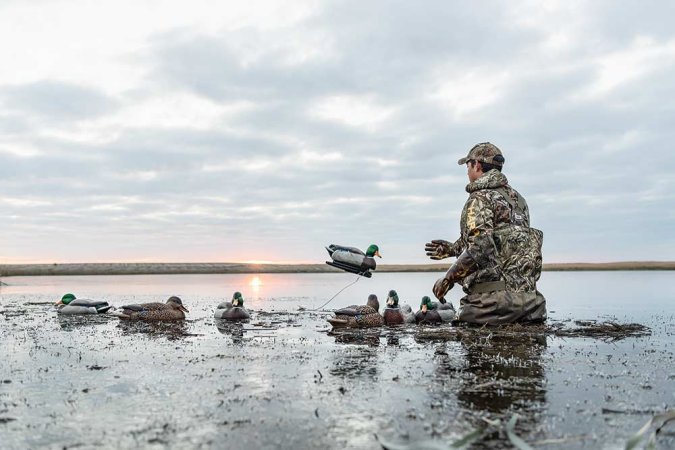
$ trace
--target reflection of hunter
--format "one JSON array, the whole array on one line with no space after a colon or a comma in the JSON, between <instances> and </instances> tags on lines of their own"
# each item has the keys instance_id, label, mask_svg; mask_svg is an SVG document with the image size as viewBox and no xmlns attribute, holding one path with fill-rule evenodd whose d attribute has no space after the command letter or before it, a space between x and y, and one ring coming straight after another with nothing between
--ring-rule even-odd
<instances>
[{"instance_id":1,"label":"reflection of hunter","mask_svg":"<svg viewBox=\"0 0 675 450\"><path fill-rule=\"evenodd\" d=\"M461 282L464 291L467 295L461 298L458 319L470 323L489 324L542 321L546 319L545 297L536 290L536 282L540 276L542 263L541 252L543 233L529 226L529 211L525 199L514 189L508 185L507 178L500 172L505 160L500 150L490 142L475 145L466 157L459 160L460 165L466 164L470 183L466 187L469 197L464 206L460 223L461 237L454 243L442 240L434 240L426 244L425 249L432 260L438 260L453 256L458 258L444 276L437 281L433 288L434 295L444 304L445 296L455 283Z\"/></svg>"}]
</instances>

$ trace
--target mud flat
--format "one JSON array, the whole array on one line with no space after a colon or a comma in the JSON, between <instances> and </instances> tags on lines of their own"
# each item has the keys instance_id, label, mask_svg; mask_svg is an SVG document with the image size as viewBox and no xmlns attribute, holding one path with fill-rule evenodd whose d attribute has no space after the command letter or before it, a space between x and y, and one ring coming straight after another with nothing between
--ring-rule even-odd
<instances>
[{"instance_id":1,"label":"mud flat","mask_svg":"<svg viewBox=\"0 0 675 450\"><path fill-rule=\"evenodd\" d=\"M266 283L275 294L251 296L252 320L244 324L227 324L211 318L219 297L193 293L206 282L203 277L180 289L190 313L185 323L164 325L130 324L109 316L59 317L52 308L53 293L27 292L28 287L4 287L0 293L0 428L3 449L44 448L340 448L377 449L384 442L410 449L427 442L446 446L476 432L472 449L512 448L510 433L536 449L620 449L651 417L675 405L675 314L666 294L660 304L652 301L651 310L634 313L645 327L620 327L633 321L629 317L607 318L608 313L630 310L621 303L595 310L587 309L588 299L557 301L556 296L571 298L572 291L555 291L554 286L579 286L578 296L600 283L612 287L624 274L598 279L594 273L572 282L569 273L546 274L552 321L545 327L490 329L414 326L333 332L325 320L328 311L298 311L298 305L319 306L338 284L321 287L335 277L322 275L292 275L294 283ZM98 289L111 304L157 300L155 293L138 294L123 276ZM434 274L380 275L366 287L377 292L397 282L402 294L420 278L425 285L434 279ZM667 287L669 278L655 272L635 281L629 277L617 294L636 295L642 285ZM675 448L675 429L665 426L656 440L656 449ZM105 293L121 286L130 290L119 294ZM342 306L355 300L348 297L330 307ZM585 311L583 322L569 318L573 309L575 318ZM156 280L166 286L173 275ZM587 332L565 332L583 327Z\"/></svg>"}]
</instances>

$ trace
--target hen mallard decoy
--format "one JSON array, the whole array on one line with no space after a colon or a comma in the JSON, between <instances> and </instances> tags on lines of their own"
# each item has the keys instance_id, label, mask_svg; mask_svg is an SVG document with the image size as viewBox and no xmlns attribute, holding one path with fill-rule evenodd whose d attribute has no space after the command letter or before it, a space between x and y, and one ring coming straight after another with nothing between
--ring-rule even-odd
<instances>
[{"instance_id":1,"label":"hen mallard decoy","mask_svg":"<svg viewBox=\"0 0 675 450\"><path fill-rule=\"evenodd\" d=\"M244 300L242 294L239 292L235 292L231 301L220 303L215 311L214 316L216 319L235 320L246 320L250 318L250 314L247 309L244 308Z\"/></svg>"},{"instance_id":2,"label":"hen mallard decoy","mask_svg":"<svg viewBox=\"0 0 675 450\"><path fill-rule=\"evenodd\" d=\"M376 295L372 294L368 297L367 305L354 305L335 311L335 317L327 320L335 328L361 328L378 327L383 325L383 319L379 312L379 303Z\"/></svg>"},{"instance_id":3,"label":"hen mallard decoy","mask_svg":"<svg viewBox=\"0 0 675 450\"><path fill-rule=\"evenodd\" d=\"M113 306L102 300L82 299L77 299L73 293L66 293L55 305L59 314L96 314L108 312Z\"/></svg>"},{"instance_id":4,"label":"hen mallard decoy","mask_svg":"<svg viewBox=\"0 0 675 450\"><path fill-rule=\"evenodd\" d=\"M332 244L325 248L333 261L326 261L327 264L345 271L370 278L372 275L371 270L376 270L376 263L374 256L381 258L378 245L373 244L368 247L365 253L359 249L354 247L348 247Z\"/></svg>"},{"instance_id":5,"label":"hen mallard decoy","mask_svg":"<svg viewBox=\"0 0 675 450\"><path fill-rule=\"evenodd\" d=\"M384 309L382 314L385 325L391 325L409 323L415 323L415 316L412 311L412 309L408 304L399 305L399 300L397 292L394 290L389 290L388 296L385 309Z\"/></svg>"},{"instance_id":6,"label":"hen mallard decoy","mask_svg":"<svg viewBox=\"0 0 675 450\"><path fill-rule=\"evenodd\" d=\"M447 323L453 321L456 317L456 311L451 303L432 302L428 296L423 296L420 306L420 310L415 315L415 319L416 323Z\"/></svg>"},{"instance_id":7,"label":"hen mallard decoy","mask_svg":"<svg viewBox=\"0 0 675 450\"><path fill-rule=\"evenodd\" d=\"M182 305L182 301L179 297L173 296L164 303L150 303L126 305L121 307L121 311L117 314L119 318L130 320L159 321L179 321L185 319L185 313L190 311Z\"/></svg>"}]
</instances>

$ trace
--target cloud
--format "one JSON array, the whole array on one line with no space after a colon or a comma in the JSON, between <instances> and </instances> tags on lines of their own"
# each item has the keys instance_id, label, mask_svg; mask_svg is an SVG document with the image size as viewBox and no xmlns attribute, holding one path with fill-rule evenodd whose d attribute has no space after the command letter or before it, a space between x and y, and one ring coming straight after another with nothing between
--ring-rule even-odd
<instances>
[{"instance_id":1,"label":"cloud","mask_svg":"<svg viewBox=\"0 0 675 450\"><path fill-rule=\"evenodd\" d=\"M68 83L43 80L43 81L3 88L0 93L4 106L7 110L22 113L42 119L47 119L53 121L64 121L81 119L108 113L115 107L114 101L94 89Z\"/></svg>"},{"instance_id":2,"label":"cloud","mask_svg":"<svg viewBox=\"0 0 675 450\"><path fill-rule=\"evenodd\" d=\"M427 2L424 7L408 2L295 2L280 8L274 2L251 1L226 11L198 1L188 8L172 3L158 11L152 3L123 1L91 7L81 4L3 5L0 9L0 28L24 37L25 51L16 58L12 73L0 76L0 204L7 219L2 245L4 260L162 260L183 261L244 259L322 261L322 246L331 242L361 246L377 242L390 262L424 262L422 245L428 238L456 238L467 178L457 161L474 143L490 140L502 148L506 156L505 174L529 201L534 225L546 231L546 260L669 259L675 246L661 222L673 219L672 132L675 79L675 35L667 19L671 6L655 3L643 7L630 2ZM64 9L53 24L30 20L21 31L12 26L16 17L49 13ZM0 58L12 58L11 47L5 39ZM72 7L91 21L68 19Z\"/></svg>"}]
</instances>

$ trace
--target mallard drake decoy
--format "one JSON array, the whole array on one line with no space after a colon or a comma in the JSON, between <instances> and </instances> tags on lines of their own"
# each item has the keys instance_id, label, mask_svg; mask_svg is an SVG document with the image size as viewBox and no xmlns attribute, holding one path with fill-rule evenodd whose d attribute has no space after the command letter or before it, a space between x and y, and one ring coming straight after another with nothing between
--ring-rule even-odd
<instances>
[{"instance_id":1,"label":"mallard drake decoy","mask_svg":"<svg viewBox=\"0 0 675 450\"><path fill-rule=\"evenodd\" d=\"M250 318L250 314L244 306L244 300L242 294L239 292L235 292L231 301L220 303L215 311L214 316L216 319L237 320L246 320Z\"/></svg>"},{"instance_id":2,"label":"mallard drake decoy","mask_svg":"<svg viewBox=\"0 0 675 450\"><path fill-rule=\"evenodd\" d=\"M456 318L456 312L452 304L448 302L449 303L432 302L428 296L423 296L420 306L420 310L415 315L415 319L416 323L446 323L450 322Z\"/></svg>"},{"instance_id":3,"label":"mallard drake decoy","mask_svg":"<svg viewBox=\"0 0 675 450\"><path fill-rule=\"evenodd\" d=\"M415 317L410 306L406 304L402 305L399 305L399 300L397 292L394 290L389 290L388 296L385 309L384 309L382 314L385 325L391 325L409 323L415 323Z\"/></svg>"},{"instance_id":4,"label":"mallard drake decoy","mask_svg":"<svg viewBox=\"0 0 675 450\"><path fill-rule=\"evenodd\" d=\"M368 297L367 305L354 305L335 311L335 317L327 320L335 328L365 328L382 326L383 322L383 318L379 313L379 303L376 295L372 294Z\"/></svg>"},{"instance_id":5,"label":"mallard drake decoy","mask_svg":"<svg viewBox=\"0 0 675 450\"><path fill-rule=\"evenodd\" d=\"M82 299L77 299L73 293L67 293L62 297L60 301L56 302L55 305L59 314L95 314L108 312L113 306L102 300Z\"/></svg>"},{"instance_id":6,"label":"mallard drake decoy","mask_svg":"<svg viewBox=\"0 0 675 450\"><path fill-rule=\"evenodd\" d=\"M179 297L173 296L168 299L166 303L150 303L126 305L121 307L121 312L117 314L119 318L131 320L158 321L177 321L185 319L185 312L190 312L182 305L182 301Z\"/></svg>"},{"instance_id":7,"label":"mallard drake decoy","mask_svg":"<svg viewBox=\"0 0 675 450\"><path fill-rule=\"evenodd\" d=\"M333 261L326 261L327 264L345 271L370 278L372 275L371 270L376 270L376 263L374 256L381 258L378 245L373 244L369 246L365 253L358 248L341 246L332 244L325 248Z\"/></svg>"}]
</instances>

